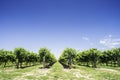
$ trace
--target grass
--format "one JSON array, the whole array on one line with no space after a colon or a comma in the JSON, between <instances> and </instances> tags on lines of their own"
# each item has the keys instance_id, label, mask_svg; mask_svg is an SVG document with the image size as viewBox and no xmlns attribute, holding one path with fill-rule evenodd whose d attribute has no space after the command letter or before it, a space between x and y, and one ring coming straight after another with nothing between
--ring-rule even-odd
<instances>
[{"instance_id":1,"label":"grass","mask_svg":"<svg viewBox=\"0 0 120 80\"><path fill-rule=\"evenodd\" d=\"M120 67L112 67L106 68L108 67L98 68L93 68L81 66L76 66L76 69L64 69L62 65L58 62L56 63L49 69L41 69L39 68L41 65L34 66L22 69L18 69L18 70L12 67L11 68L1 69L0 72L0 80L119 80L120 78Z\"/></svg>"},{"instance_id":2,"label":"grass","mask_svg":"<svg viewBox=\"0 0 120 80\"><path fill-rule=\"evenodd\" d=\"M9 68L5 69L1 69L0 72L0 80L12 80L17 77L20 76L24 75L22 74L28 72L36 68L38 66L32 66L34 67L30 67L22 69ZM10 71L10 69L11 69L11 70Z\"/></svg>"},{"instance_id":3,"label":"grass","mask_svg":"<svg viewBox=\"0 0 120 80\"><path fill-rule=\"evenodd\" d=\"M74 78L71 74L66 72L63 70L63 66L59 63L57 63L59 62L55 63L52 67L50 71L51 72L46 75L46 76L40 78L44 80L44 79L49 80L56 80L60 79L61 80L65 80L69 79L73 80Z\"/></svg>"},{"instance_id":4,"label":"grass","mask_svg":"<svg viewBox=\"0 0 120 80\"><path fill-rule=\"evenodd\" d=\"M95 79L100 80L119 80L120 78L120 71L119 73L120 66L119 68L117 67L116 67L112 68L114 67L110 68L111 67L107 68L94 68L96 69L87 67L81 66L76 67L82 72L80 73L86 76L90 76L88 77L92 79L90 80L97 80Z\"/></svg>"}]
</instances>

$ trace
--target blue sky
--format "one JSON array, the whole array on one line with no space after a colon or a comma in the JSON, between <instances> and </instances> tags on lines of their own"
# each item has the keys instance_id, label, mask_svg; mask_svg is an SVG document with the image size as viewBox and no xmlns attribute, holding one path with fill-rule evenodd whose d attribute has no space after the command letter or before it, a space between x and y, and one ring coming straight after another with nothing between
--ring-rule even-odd
<instances>
[{"instance_id":1,"label":"blue sky","mask_svg":"<svg viewBox=\"0 0 120 80\"><path fill-rule=\"evenodd\" d=\"M116 47L120 47L120 0L0 0L0 49L5 48L3 49L12 50L16 47L23 47L31 51L38 52L38 50L42 47L46 47L50 49L52 53L53 53L58 57L65 48L69 47L74 48L78 50L83 50L91 48L106 49L108 49Z\"/></svg>"}]
</instances>

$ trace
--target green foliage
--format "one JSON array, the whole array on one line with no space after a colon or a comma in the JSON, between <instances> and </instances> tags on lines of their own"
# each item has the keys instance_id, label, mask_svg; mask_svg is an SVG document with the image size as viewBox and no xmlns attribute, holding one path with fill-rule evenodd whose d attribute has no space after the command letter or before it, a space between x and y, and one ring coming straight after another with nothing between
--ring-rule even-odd
<instances>
[{"instance_id":1,"label":"green foliage","mask_svg":"<svg viewBox=\"0 0 120 80\"><path fill-rule=\"evenodd\" d=\"M82 65L83 64L87 66L89 66L90 62L92 66L92 67L96 68L97 66L97 62L99 59L100 53L101 52L96 49L92 48L91 49L80 52L77 54L76 60L79 65L80 61Z\"/></svg>"},{"instance_id":2,"label":"green foliage","mask_svg":"<svg viewBox=\"0 0 120 80\"><path fill-rule=\"evenodd\" d=\"M44 57L45 63L45 67L50 67L51 66L57 61L55 57L51 52L49 52L51 51L46 48L41 48L39 52L39 56L37 53L27 51L26 49L19 47L20 48L16 48L15 47L14 52L10 51L7 51L3 49L0 50L0 65L5 64L3 66L4 68L9 61L13 66L15 62L16 64L17 70L19 68L23 68L29 66L36 65L39 61L42 62L43 61L43 57ZM45 49L45 53L44 51Z\"/></svg>"},{"instance_id":3,"label":"green foliage","mask_svg":"<svg viewBox=\"0 0 120 80\"><path fill-rule=\"evenodd\" d=\"M31 66L31 62L34 66L36 63L37 62L39 62L39 57L37 53L35 53L27 51L25 55L25 59L26 65L27 67L29 63L29 66Z\"/></svg>"},{"instance_id":4,"label":"green foliage","mask_svg":"<svg viewBox=\"0 0 120 80\"><path fill-rule=\"evenodd\" d=\"M46 48L40 48L39 52L40 62L42 62L44 58L42 57L44 57L49 54L50 54L50 51Z\"/></svg>"},{"instance_id":5,"label":"green foliage","mask_svg":"<svg viewBox=\"0 0 120 80\"><path fill-rule=\"evenodd\" d=\"M53 64L57 61L55 57L50 51L50 50L46 48L42 48L39 50L39 54L32 52L25 50L27 49L21 48L16 48L15 47L14 52L2 49L0 51L0 79L2 80L25 79L37 79L39 78L40 80L49 79L55 80L60 79L65 80L69 79L74 80L72 79L81 80L119 80L120 78L120 66L120 48L114 48L110 50L106 50L101 52L98 50L94 48L80 52L79 51L77 55L76 53L77 53L75 49L70 48L66 48L61 55L58 62L55 64ZM37 66L37 63L39 62L43 63L44 68L52 66L51 70L47 69L39 69L40 65ZM31 67L17 70L13 67L16 62L17 68L31 66L33 66L34 67ZM77 69L63 69L63 66L68 68L72 68L73 67ZM81 65L90 66L91 66L94 68L81 66L78 66ZM9 64L13 64L9 67L7 65ZM76 65L74 64L78 63L79 65ZM102 65L101 68L98 66ZM45 71L46 73L41 73ZM24 75L24 74L28 74L29 75ZM36 65L36 66L34 66L32 65ZM100 68L95 68L98 67ZM48 71L47 73L46 70ZM64 72L64 76L63 74ZM107 65L104 65L105 64Z\"/></svg>"},{"instance_id":6,"label":"green foliage","mask_svg":"<svg viewBox=\"0 0 120 80\"><path fill-rule=\"evenodd\" d=\"M99 58L100 51L97 50L97 49L91 48L93 49L89 49L88 51L90 59L91 64L92 62L92 67L96 68L97 66L97 62Z\"/></svg>"},{"instance_id":7,"label":"green foliage","mask_svg":"<svg viewBox=\"0 0 120 80\"><path fill-rule=\"evenodd\" d=\"M57 60L56 59L52 53L51 53L49 49L45 48L41 48L39 51L40 62L43 63L43 68L52 66Z\"/></svg>"},{"instance_id":8,"label":"green foliage","mask_svg":"<svg viewBox=\"0 0 120 80\"><path fill-rule=\"evenodd\" d=\"M104 51L102 52L100 58L100 62L104 64L105 63L107 67L110 63L111 66L120 66L120 48L112 48L114 49Z\"/></svg>"},{"instance_id":9,"label":"green foliage","mask_svg":"<svg viewBox=\"0 0 120 80\"><path fill-rule=\"evenodd\" d=\"M0 61L1 65L3 62L4 64L3 68L4 67L6 66L6 63L11 62L11 63L15 62L15 56L12 51L8 51L1 49L0 52Z\"/></svg>"},{"instance_id":10,"label":"green foliage","mask_svg":"<svg viewBox=\"0 0 120 80\"><path fill-rule=\"evenodd\" d=\"M114 65L115 67L116 63L120 68L120 48L114 48L113 50L112 48L112 53Z\"/></svg>"},{"instance_id":11,"label":"green foliage","mask_svg":"<svg viewBox=\"0 0 120 80\"><path fill-rule=\"evenodd\" d=\"M104 65L105 63L107 67L110 63L111 66L120 66L120 48L115 48L110 50L106 50L102 52L101 52L98 50L93 48L85 51L83 51L78 53L76 59L77 64L82 65L84 65L89 66L91 63L92 67L96 68L98 63L103 64Z\"/></svg>"},{"instance_id":12,"label":"green foliage","mask_svg":"<svg viewBox=\"0 0 120 80\"><path fill-rule=\"evenodd\" d=\"M90 59L89 55L91 55L87 52L89 51L87 50L83 51L78 53L76 58L77 64L81 65L82 63L83 64L87 66L89 66ZM79 63L81 62L81 64Z\"/></svg>"},{"instance_id":13,"label":"green foliage","mask_svg":"<svg viewBox=\"0 0 120 80\"><path fill-rule=\"evenodd\" d=\"M59 61L64 67L68 67L71 68L73 66L71 65L75 63L76 51L77 50L70 48L66 48L63 52L59 59Z\"/></svg>"},{"instance_id":14,"label":"green foliage","mask_svg":"<svg viewBox=\"0 0 120 80\"><path fill-rule=\"evenodd\" d=\"M25 55L26 51L24 48L16 48L15 47L14 52L16 56L17 62L16 66L17 68L22 67L22 63L23 63L25 59Z\"/></svg>"},{"instance_id":15,"label":"green foliage","mask_svg":"<svg viewBox=\"0 0 120 80\"><path fill-rule=\"evenodd\" d=\"M101 52L98 50L94 48L91 48L91 49L80 52L79 51L77 55L76 53L77 53L75 49L70 48L66 48L63 52L59 58L58 62L59 61L65 68L72 68L72 65L77 63L79 65L91 66L95 68L96 67L101 65L105 66L106 63L106 66L120 66L120 48L114 48L110 50L106 50ZM29 51L23 48L15 48L14 51L10 51L2 49L0 51L0 65L5 68L5 67L9 65L7 64L15 65L15 63L17 68L21 68L30 66L38 64L38 62L42 63L44 68L46 67L50 67L51 66L57 61L55 57L50 51L50 50L46 48L42 48L39 50L39 54L32 52Z\"/></svg>"},{"instance_id":16,"label":"green foliage","mask_svg":"<svg viewBox=\"0 0 120 80\"><path fill-rule=\"evenodd\" d=\"M16 48L15 47L14 52L16 56L16 64L17 62L16 66L17 68L22 67L20 68L24 67L22 65L23 62L26 62L26 66L28 66L28 63L30 67L32 63L33 65L37 64L35 63L39 61L39 57L38 54L31 52L28 51L23 48Z\"/></svg>"}]
</instances>

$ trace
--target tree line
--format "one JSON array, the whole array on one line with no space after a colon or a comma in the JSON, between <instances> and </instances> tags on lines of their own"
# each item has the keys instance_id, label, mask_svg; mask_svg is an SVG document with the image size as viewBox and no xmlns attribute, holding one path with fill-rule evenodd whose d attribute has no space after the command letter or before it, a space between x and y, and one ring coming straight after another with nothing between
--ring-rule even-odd
<instances>
[{"instance_id":1,"label":"tree line","mask_svg":"<svg viewBox=\"0 0 120 80\"><path fill-rule=\"evenodd\" d=\"M66 48L62 53L58 60L65 68L72 68L74 64L75 65L82 65L95 68L99 65L99 66L103 65L108 66L119 66L120 68L120 48L116 48L109 50L101 51L95 48L93 48L86 50L82 51L78 51L72 48ZM49 49L45 48L40 48L39 52L37 53L31 52L23 48L15 48L14 51L9 51L2 49L0 51L0 65L3 65L3 67L6 67L6 64L10 64L15 65L17 69L20 68L26 67L34 65L41 64L43 65L43 68L47 68L53 65L57 60L53 54L51 53Z\"/></svg>"},{"instance_id":2,"label":"tree line","mask_svg":"<svg viewBox=\"0 0 120 80\"><path fill-rule=\"evenodd\" d=\"M2 49L0 51L0 65L3 65L1 66L6 67L6 64L12 64L12 66L15 65L17 69L20 68L31 66L36 65L40 63L41 64L43 64L43 68L50 67L51 66L57 61L55 57L50 51L50 50L46 48L42 48L39 50L39 54L32 52L29 51L25 49L20 47L21 48L15 48L14 51L9 51Z\"/></svg>"},{"instance_id":3,"label":"tree line","mask_svg":"<svg viewBox=\"0 0 120 80\"><path fill-rule=\"evenodd\" d=\"M72 65L77 65L75 64L79 65L83 65L91 67L96 68L98 64L100 67L100 65L113 66L119 66L120 68L120 48L116 48L109 50L101 51L95 48L92 48L88 50L86 50L79 52L81 51L76 51L75 49L71 48L66 48L61 55L58 61L65 67L70 68L72 68Z\"/></svg>"}]
</instances>

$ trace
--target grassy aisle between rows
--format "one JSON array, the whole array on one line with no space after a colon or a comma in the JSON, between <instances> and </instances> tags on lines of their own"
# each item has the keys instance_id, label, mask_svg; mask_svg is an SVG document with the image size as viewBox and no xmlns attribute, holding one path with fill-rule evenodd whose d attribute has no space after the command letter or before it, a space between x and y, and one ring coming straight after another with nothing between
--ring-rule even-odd
<instances>
[{"instance_id":1,"label":"grassy aisle between rows","mask_svg":"<svg viewBox=\"0 0 120 80\"><path fill-rule=\"evenodd\" d=\"M57 63L54 64L51 69L49 73L46 74L48 75L42 76L41 75L40 80L120 80L120 70L119 66L118 68L93 68L81 66L77 66L77 68L75 69L64 69L62 65L61 64L57 62Z\"/></svg>"},{"instance_id":2,"label":"grassy aisle between rows","mask_svg":"<svg viewBox=\"0 0 120 80\"><path fill-rule=\"evenodd\" d=\"M49 69L41 69L39 68L41 65L34 66L22 69L18 69L18 70L14 68L12 68L4 70L0 70L0 80L120 80L120 67L108 68L93 68L81 66L76 66L76 69L64 69L62 65L58 62L57 62Z\"/></svg>"},{"instance_id":3,"label":"grassy aisle between rows","mask_svg":"<svg viewBox=\"0 0 120 80\"><path fill-rule=\"evenodd\" d=\"M50 73L49 73L45 76L41 76L40 79L43 80L89 80L91 79L81 74L79 69L64 69L62 65L58 62L56 63L52 66L52 67L50 71Z\"/></svg>"},{"instance_id":4,"label":"grassy aisle between rows","mask_svg":"<svg viewBox=\"0 0 120 80\"><path fill-rule=\"evenodd\" d=\"M75 78L75 76L74 76L70 73L63 71L65 70L62 65L58 62L56 62L52 67L50 71L50 73L49 73L45 76L41 76L41 80L74 80Z\"/></svg>"}]
</instances>

